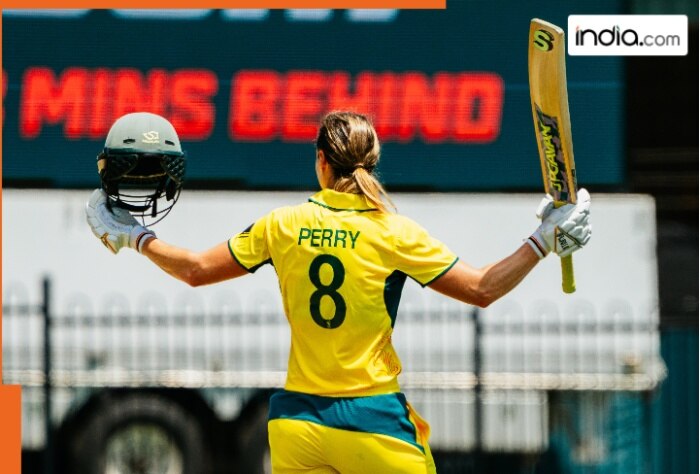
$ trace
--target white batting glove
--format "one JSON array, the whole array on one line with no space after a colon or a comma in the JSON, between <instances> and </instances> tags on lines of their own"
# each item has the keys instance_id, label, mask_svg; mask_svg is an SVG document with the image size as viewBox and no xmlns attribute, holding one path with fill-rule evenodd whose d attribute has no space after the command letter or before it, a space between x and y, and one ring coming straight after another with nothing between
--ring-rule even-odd
<instances>
[{"instance_id":1,"label":"white batting glove","mask_svg":"<svg viewBox=\"0 0 700 474\"><path fill-rule=\"evenodd\" d=\"M144 243L151 238L156 237L155 233L149 229L140 225L136 219L126 210L115 206L111 206L111 212L107 205L108 196L102 189L94 189L86 205L86 215L87 221L94 235L99 238L106 247L116 255L122 247L129 247L140 252Z\"/></svg>"},{"instance_id":2,"label":"white batting glove","mask_svg":"<svg viewBox=\"0 0 700 474\"><path fill-rule=\"evenodd\" d=\"M552 197L548 195L541 201L536 213L537 217L542 218L542 223L534 233L529 237L527 241L540 258L544 258L551 250L561 257L567 256L585 246L590 239L592 231L592 226L589 221L591 197L585 188L581 188L577 195L577 204L567 204L555 209Z\"/></svg>"}]
</instances>

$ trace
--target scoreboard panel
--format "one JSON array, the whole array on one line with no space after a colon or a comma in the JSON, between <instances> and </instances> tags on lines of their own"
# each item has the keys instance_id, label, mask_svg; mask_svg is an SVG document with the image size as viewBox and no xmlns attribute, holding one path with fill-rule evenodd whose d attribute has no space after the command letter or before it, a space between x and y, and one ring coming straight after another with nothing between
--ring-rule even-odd
<instances>
[{"instance_id":1,"label":"scoreboard panel","mask_svg":"<svg viewBox=\"0 0 700 474\"><path fill-rule=\"evenodd\" d=\"M447 10L117 10L3 11L3 180L4 186L95 187L98 183L94 160L113 121L124 113L147 110L165 116L176 126L188 156L187 187L246 189L311 189L315 187L313 140L320 114L333 109L355 110L370 115L384 144L379 173L389 189L452 191L509 190L539 190L541 177L533 162L537 155L531 124L527 72L527 36L530 17L542 17L563 25L569 13L619 13L617 2L593 1L581 7L571 0L537 7L523 2L470 1L449 2ZM582 184L612 186L623 184L623 66L619 57L573 57L567 62L572 125Z\"/></svg>"}]
</instances>

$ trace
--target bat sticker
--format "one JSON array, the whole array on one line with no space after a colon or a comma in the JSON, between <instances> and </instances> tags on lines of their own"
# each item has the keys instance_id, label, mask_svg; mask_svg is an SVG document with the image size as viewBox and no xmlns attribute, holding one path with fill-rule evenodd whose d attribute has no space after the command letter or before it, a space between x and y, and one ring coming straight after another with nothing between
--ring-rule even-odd
<instances>
[{"instance_id":1,"label":"bat sticker","mask_svg":"<svg viewBox=\"0 0 700 474\"><path fill-rule=\"evenodd\" d=\"M535 104L537 116L537 125L542 148L546 157L547 173L547 177L549 182L548 189L555 201L568 201L570 191L568 185L566 167L559 130L559 124L557 118L543 113L537 104Z\"/></svg>"},{"instance_id":2,"label":"bat sticker","mask_svg":"<svg viewBox=\"0 0 700 474\"><path fill-rule=\"evenodd\" d=\"M535 31L533 42L534 46L542 51L547 52L552 50L554 46L554 36L549 32L545 30L539 30Z\"/></svg>"}]
</instances>

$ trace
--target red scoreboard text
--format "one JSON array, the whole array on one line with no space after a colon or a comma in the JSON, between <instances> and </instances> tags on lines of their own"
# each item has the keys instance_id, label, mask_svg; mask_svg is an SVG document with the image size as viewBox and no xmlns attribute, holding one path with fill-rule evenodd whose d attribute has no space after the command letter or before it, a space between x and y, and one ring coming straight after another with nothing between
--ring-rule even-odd
<instances>
[{"instance_id":1,"label":"red scoreboard text","mask_svg":"<svg viewBox=\"0 0 700 474\"><path fill-rule=\"evenodd\" d=\"M221 80L209 69L150 70L71 67L57 73L50 68L37 66L25 69L22 77L18 120L20 137L30 141L40 136L44 126L62 126L65 137L72 140L103 138L115 119L126 113L137 111L148 111L165 116L171 121L184 141L201 141L209 138L217 126L217 107L228 107L226 128L228 136L235 141L259 141L306 142L314 139L320 115L331 110L351 110L371 115L382 141L405 143L418 140L428 143L486 143L494 141L500 134L504 95L503 79L497 74L490 72L440 72L430 75L421 72L363 71L353 75L344 71L296 70L284 72L269 70L239 70L231 77L229 89L222 91ZM8 79L3 71L3 100ZM222 93L229 93L229 99L221 98Z\"/></svg>"}]
</instances>

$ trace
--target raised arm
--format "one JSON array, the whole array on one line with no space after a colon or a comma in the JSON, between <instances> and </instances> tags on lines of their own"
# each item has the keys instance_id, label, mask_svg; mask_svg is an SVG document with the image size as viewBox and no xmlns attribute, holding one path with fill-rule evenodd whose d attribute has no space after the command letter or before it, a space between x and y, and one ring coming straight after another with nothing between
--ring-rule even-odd
<instances>
[{"instance_id":1,"label":"raised arm","mask_svg":"<svg viewBox=\"0 0 700 474\"><path fill-rule=\"evenodd\" d=\"M428 286L432 289L446 295L464 302L482 307L486 307L515 288L536 265L540 259L536 252L527 244L523 244L515 253L496 263L478 269L470 266L461 260L442 276Z\"/></svg>"},{"instance_id":2,"label":"raised arm","mask_svg":"<svg viewBox=\"0 0 700 474\"><path fill-rule=\"evenodd\" d=\"M86 206L86 215L88 223L95 236L99 238L106 247L114 253L125 247L131 248L145 255L154 263L170 275L192 286L200 286L238 277L248 273L231 255L227 241L203 252L195 252L168 244L157 238L154 232L140 225L128 211L112 206L111 211L107 205L107 196L102 190L94 190Z\"/></svg>"},{"instance_id":3,"label":"raised arm","mask_svg":"<svg viewBox=\"0 0 700 474\"><path fill-rule=\"evenodd\" d=\"M542 218L542 223L520 248L511 255L493 264L477 269L460 261L442 276L428 286L434 290L461 301L482 307L486 307L515 288L536 265L543 258L552 250L559 256L564 257L583 247L590 239L592 228L589 222L590 204L590 196L584 188L579 191L577 205L568 205L555 209L550 199L544 198L537 211L537 215Z\"/></svg>"},{"instance_id":4,"label":"raised arm","mask_svg":"<svg viewBox=\"0 0 700 474\"><path fill-rule=\"evenodd\" d=\"M141 252L160 268L172 276L192 286L200 286L215 283L248 274L247 270L240 266L232 256L228 247L228 242L224 242L204 252L194 252L168 244L157 238L149 238L142 246Z\"/></svg>"}]
</instances>

